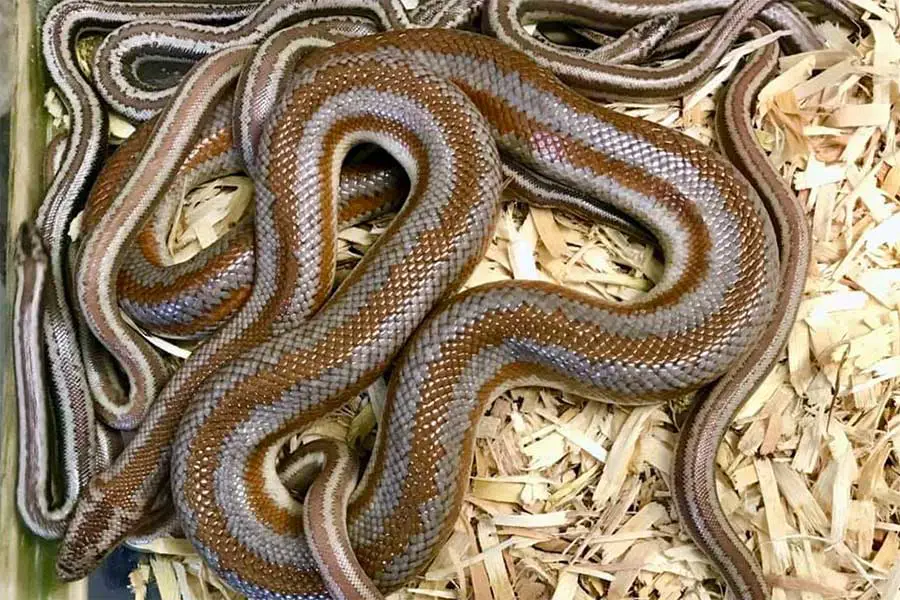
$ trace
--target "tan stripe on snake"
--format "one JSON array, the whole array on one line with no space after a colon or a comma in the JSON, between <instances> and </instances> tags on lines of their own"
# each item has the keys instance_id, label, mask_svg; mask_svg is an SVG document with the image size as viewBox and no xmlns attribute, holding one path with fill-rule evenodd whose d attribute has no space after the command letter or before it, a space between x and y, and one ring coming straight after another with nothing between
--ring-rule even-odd
<instances>
[{"instance_id":1,"label":"tan stripe on snake","mask_svg":"<svg viewBox=\"0 0 900 600\"><path fill-rule=\"evenodd\" d=\"M298 507L273 477L273 444L370 383L394 357L425 315L474 265L491 230L500 185L499 162L491 137L505 154L552 179L609 202L643 222L658 237L667 259L667 272L651 294L632 306L609 306L541 283L502 285L474 289L443 305L420 329L396 367L376 453L350 506L348 531L361 564L382 590L395 588L426 565L448 531L460 502L471 456L471 425L492 396L509 385L537 380L627 402L672 396L712 381L753 344L770 317L777 275L775 242L763 207L745 181L724 161L679 134L600 109L567 90L523 56L489 40L457 33L429 31L365 38L313 56L263 139L257 184L257 275L250 301L235 320L200 351L200 361L217 353L240 357L208 378L209 366L177 373L139 432L144 452L128 451L108 475L94 482L77 511L59 559L63 575L78 575L96 559L95 544L116 537L129 514L147 510L144 495L160 481L123 478L115 489L106 485L132 463L163 464L168 451L151 443L153 424L172 431L190 395L196 397L175 446L173 489L182 522L202 553L233 586L256 595L313 593L324 589L300 532ZM327 298L333 267L337 166L350 144L368 140L384 143L410 174L413 192L391 229L320 311L314 308ZM201 83L221 81L248 52L232 49L207 62ZM177 101L160 119L176 118Z\"/></svg>"}]
</instances>

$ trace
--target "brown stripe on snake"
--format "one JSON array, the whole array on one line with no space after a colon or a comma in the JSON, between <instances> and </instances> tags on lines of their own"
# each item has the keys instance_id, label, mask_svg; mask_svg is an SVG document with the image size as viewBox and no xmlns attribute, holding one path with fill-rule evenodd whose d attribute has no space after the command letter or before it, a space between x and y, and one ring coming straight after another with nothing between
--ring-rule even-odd
<instances>
[{"instance_id":1,"label":"brown stripe on snake","mask_svg":"<svg viewBox=\"0 0 900 600\"><path fill-rule=\"evenodd\" d=\"M810 257L808 227L803 208L758 146L750 119L754 99L765 82L771 77L778 65L778 47L772 44L757 51L735 78L721 98L716 113L716 130L720 145L725 153L747 176L759 192L773 221L780 255L781 275L775 306L775 315L758 343L719 382L700 393L682 428L676 448L674 473L678 474L679 484L673 487L673 497L683 524L697 544L712 560L723 576L733 599L765 600L769 598L768 586L759 567L742 542L734 533L718 501L715 480L715 454L731 419L722 416L733 414L766 376L783 351L802 299ZM752 29L758 37L770 32L765 25L754 23Z\"/></svg>"},{"instance_id":2,"label":"brown stripe on snake","mask_svg":"<svg viewBox=\"0 0 900 600\"><path fill-rule=\"evenodd\" d=\"M421 131L428 122L457 125L466 102L433 100L427 94L443 77L460 87L486 117L501 151L550 179L608 201L643 222L658 237L667 258L667 271L652 294L630 306L611 306L540 283L479 287L446 304L421 328L396 368L374 458L350 507L348 531L361 564L382 590L394 589L427 565L452 524L470 458L472 422L480 417L483 402L509 382L530 376L639 402L696 388L722 374L756 339L769 317L777 272L774 242L764 209L747 183L725 162L680 134L603 110L568 90L522 55L488 39L448 31L393 32L350 42L308 58L287 103L273 119L262 162L271 174L305 170L308 143L326 165L313 192L334 176L326 131L341 131L346 119L369 112L372 123L358 135L378 135L387 115ZM411 218L391 228L311 321L257 346L246 346L244 355L226 364L204 383L180 428L173 456L173 495L186 533L223 579L253 597L304 597L324 590L296 521L286 520L297 508L275 478L274 464L278 443L297 428L338 405L370 381L389 363L440 294L432 286L449 286L446 269L463 273L476 263L483 243L469 242L454 259L436 258L457 220L437 217L447 199L433 198L438 204L420 224ZM449 135L456 161L478 146L469 137ZM467 241L468 231L458 233L457 243ZM393 152L412 151L390 142ZM402 234L414 224L422 233ZM425 144L432 154L445 146ZM281 176L269 185L288 186ZM427 210L414 203L409 212ZM259 261L271 248L260 248Z\"/></svg>"}]
</instances>

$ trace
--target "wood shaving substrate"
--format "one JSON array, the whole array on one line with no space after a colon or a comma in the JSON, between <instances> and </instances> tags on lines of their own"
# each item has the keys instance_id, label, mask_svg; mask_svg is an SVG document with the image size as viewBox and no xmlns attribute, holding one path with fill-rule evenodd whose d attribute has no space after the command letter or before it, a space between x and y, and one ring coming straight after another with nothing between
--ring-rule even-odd
<instances>
[{"instance_id":1,"label":"wood shaving substrate","mask_svg":"<svg viewBox=\"0 0 900 600\"><path fill-rule=\"evenodd\" d=\"M900 598L900 419L895 388L900 369L900 170L897 147L900 46L895 35L899 0L882 5L855 0L867 13L868 30L861 34L827 22L819 27L830 49L781 59L781 74L762 91L756 119L758 138L806 208L812 233L812 260L804 300L784 358L739 413L718 453L718 492L729 521L761 560L777 599ZM391 598L506 600L615 598L720 599L724 592L711 565L682 532L670 501L671 467L681 403L629 410L538 388L525 388L498 397L479 424L471 484L453 534L427 573ZM663 270L650 249L611 229L580 222L560 213L508 203L489 252L467 285L510 279L538 279L560 283L606 300L629 301L647 292ZM160 540L131 577L135 598L144 599L149 581L156 579L164 600L236 597L211 575L186 541ZM181 228L171 238L173 254L183 258L212 241L237 219L248 201L248 180L234 177L196 189L185 204ZM758 41L726 56L716 77L701 90L675 103L650 106L617 105L615 109L675 128L711 145L715 93ZM364 396L315 428L317 432L360 441L370 437L385 395L381 381ZM342 232L342 268L345 272L384 229L387 219Z\"/></svg>"}]
</instances>

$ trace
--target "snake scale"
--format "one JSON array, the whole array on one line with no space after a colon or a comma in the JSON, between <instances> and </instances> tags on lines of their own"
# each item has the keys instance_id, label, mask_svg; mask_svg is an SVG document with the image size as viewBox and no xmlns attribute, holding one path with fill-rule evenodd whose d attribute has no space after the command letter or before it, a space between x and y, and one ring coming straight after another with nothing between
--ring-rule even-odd
<instances>
[{"instance_id":1,"label":"snake scale","mask_svg":"<svg viewBox=\"0 0 900 600\"><path fill-rule=\"evenodd\" d=\"M726 8L725 17L673 31L674 18L630 15L630 3L555 0L424 3L412 12L389 0L284 0L216 5L65 0L47 15L44 55L73 115L72 133L36 225L20 234L16 328L20 408L36 425L21 433L21 454L33 473L20 469L19 506L27 525L39 535L63 538L56 568L63 579L84 577L117 543L176 517L185 534L219 575L237 590L259 598L379 598L425 569L449 534L466 488L477 422L487 403L512 386L542 384L624 404L645 404L699 390L676 450L674 499L686 528L717 566L734 597L761 600L769 594L766 579L719 509L712 480L715 450L733 414L778 358L801 296L808 254L804 214L754 143L748 120L752 97L775 67L776 45L759 50L730 85L717 112L719 138L730 162L678 133L604 109L588 99L668 98L699 85L742 30L762 36L768 23L807 23L799 11L763 0L670 2L673 12L691 21ZM619 225L632 234L654 239L665 257L665 272L651 292L628 305L608 304L550 284L521 281L483 286L452 295L480 260L494 229L503 186L528 202ZM172 223L178 191L228 172L249 173L257 194L253 214L188 265L167 264L161 240ZM393 371L375 449L357 485L357 464L344 445L323 440L307 445L286 464L277 459L286 440L367 387L390 366ZM100 103L69 54L78 32L96 22L112 29L95 56L94 80L104 100L135 120L150 119L105 164L86 208L80 244L68 250L61 234L98 169L103 128ZM334 291L338 229L400 206L389 229ZM47 506L46 451L39 447L49 393L72 437L64 438L65 499L60 507ZM120 314L120 304L139 324L170 336L206 340L175 372ZM572 47L522 26L556 19L599 48ZM284 484L287 472L324 469L301 503ZM710 23L697 48L668 68L628 64L681 50L699 39ZM94 406L107 424L137 430L120 455L106 427L94 424ZM341 167L361 145L381 147L377 161ZM789 48L818 47L813 28L803 26L786 43ZM603 13L614 28L633 30L617 40L593 32ZM128 390L111 381L110 355L128 377ZM168 60L170 76L144 81L141 74ZM53 379L49 391L37 377L45 354ZM854 15L838 0L827 6L848 19Z\"/></svg>"}]
</instances>

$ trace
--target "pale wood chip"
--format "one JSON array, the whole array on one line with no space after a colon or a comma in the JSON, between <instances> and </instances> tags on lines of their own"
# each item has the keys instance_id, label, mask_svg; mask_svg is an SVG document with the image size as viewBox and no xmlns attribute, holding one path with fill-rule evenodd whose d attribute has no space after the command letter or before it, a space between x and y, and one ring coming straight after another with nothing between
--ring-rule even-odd
<instances>
[{"instance_id":1,"label":"pale wood chip","mask_svg":"<svg viewBox=\"0 0 900 600\"><path fill-rule=\"evenodd\" d=\"M828 184L843 182L846 178L846 167L842 164L835 164L827 165L818 161L814 158L810 158L806 169L800 172L795 176L794 187L799 190L822 187Z\"/></svg>"},{"instance_id":2,"label":"pale wood chip","mask_svg":"<svg viewBox=\"0 0 900 600\"><path fill-rule=\"evenodd\" d=\"M150 562L151 568L160 596L162 600L180 600L181 596L179 587L172 560L164 557L150 556Z\"/></svg>"},{"instance_id":3,"label":"pale wood chip","mask_svg":"<svg viewBox=\"0 0 900 600\"><path fill-rule=\"evenodd\" d=\"M574 522L576 518L574 514L564 511L551 512L538 514L522 514L500 515L495 516L493 520L496 526L522 527L531 528L562 527Z\"/></svg>"},{"instance_id":4,"label":"pale wood chip","mask_svg":"<svg viewBox=\"0 0 900 600\"><path fill-rule=\"evenodd\" d=\"M894 564L900 563L900 536L895 532L889 532L884 538L878 551L872 561L873 566L887 572Z\"/></svg>"},{"instance_id":5,"label":"pale wood chip","mask_svg":"<svg viewBox=\"0 0 900 600\"><path fill-rule=\"evenodd\" d=\"M787 464L775 461L770 464L779 490L804 529L813 531L820 535L826 535L829 529L829 520L824 511L815 498L801 475Z\"/></svg>"},{"instance_id":6,"label":"pale wood chip","mask_svg":"<svg viewBox=\"0 0 900 600\"><path fill-rule=\"evenodd\" d=\"M626 475L637 447L636 442L645 431L646 425L657 408L651 407L639 407L632 411L619 433L610 451L607 462L600 479L593 493L593 500L598 507L604 506L620 487Z\"/></svg>"},{"instance_id":7,"label":"pale wood chip","mask_svg":"<svg viewBox=\"0 0 900 600\"><path fill-rule=\"evenodd\" d=\"M771 549L777 562L775 566L778 572L784 572L790 567L790 552L786 539L792 532L788 525L771 461L764 459L754 461L765 508L765 515L768 528L768 534L772 541Z\"/></svg>"},{"instance_id":8,"label":"pale wood chip","mask_svg":"<svg viewBox=\"0 0 900 600\"><path fill-rule=\"evenodd\" d=\"M131 136L137 129L129 122L115 114L111 113L109 116L109 131L110 135L121 140L123 140Z\"/></svg>"},{"instance_id":9,"label":"pale wood chip","mask_svg":"<svg viewBox=\"0 0 900 600\"><path fill-rule=\"evenodd\" d=\"M874 544L876 516L874 502L866 500L864 501L853 501L850 507L847 530L854 535L849 541L856 553L863 558L869 558L873 552Z\"/></svg>"},{"instance_id":10,"label":"pale wood chip","mask_svg":"<svg viewBox=\"0 0 900 600\"><path fill-rule=\"evenodd\" d=\"M145 600L147 593L147 589L150 579L150 566L145 562L141 562L129 575L129 586L134 596L134 600Z\"/></svg>"},{"instance_id":11,"label":"pale wood chip","mask_svg":"<svg viewBox=\"0 0 900 600\"><path fill-rule=\"evenodd\" d=\"M851 4L858 6L866 12L876 16L887 23L892 29L897 27L897 7L893 6L893 11L887 10L876 2L872 0L846 0Z\"/></svg>"},{"instance_id":12,"label":"pale wood chip","mask_svg":"<svg viewBox=\"0 0 900 600\"><path fill-rule=\"evenodd\" d=\"M479 519L477 526L477 537L483 556L483 560L492 592L496 598L510 598L514 597L512 585L509 578L506 564L500 551L500 544L495 527L489 519Z\"/></svg>"},{"instance_id":13,"label":"pale wood chip","mask_svg":"<svg viewBox=\"0 0 900 600\"><path fill-rule=\"evenodd\" d=\"M664 506L654 502L643 507L621 527L615 535L607 536L602 544L601 555L604 563L612 562L622 556L632 547L635 542L644 537L650 536L653 526L658 522L668 520L669 516Z\"/></svg>"},{"instance_id":14,"label":"pale wood chip","mask_svg":"<svg viewBox=\"0 0 900 600\"><path fill-rule=\"evenodd\" d=\"M563 234L554 217L553 213L550 209L535 207L530 210L530 215L533 219L534 224L541 242L549 251L551 256L558 259L567 253L567 248Z\"/></svg>"},{"instance_id":15,"label":"pale wood chip","mask_svg":"<svg viewBox=\"0 0 900 600\"><path fill-rule=\"evenodd\" d=\"M817 64L815 55L799 55L792 64L786 70L775 77L761 89L758 95L758 102L760 106L760 113L763 117L768 110L774 98L778 95L792 91L799 85L809 79L813 73L813 69Z\"/></svg>"},{"instance_id":16,"label":"pale wood chip","mask_svg":"<svg viewBox=\"0 0 900 600\"><path fill-rule=\"evenodd\" d=\"M853 64L853 60L849 58L829 67L817 75L795 86L792 91L793 95L796 99L801 100L820 92L831 86L839 85L850 75L854 73L857 67Z\"/></svg>"}]
</instances>

